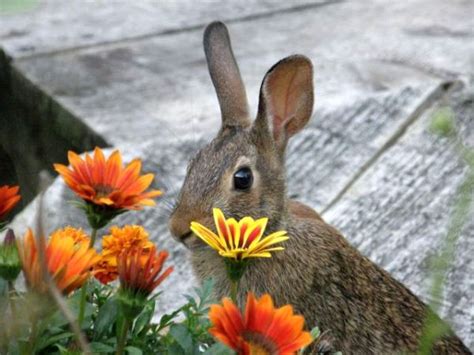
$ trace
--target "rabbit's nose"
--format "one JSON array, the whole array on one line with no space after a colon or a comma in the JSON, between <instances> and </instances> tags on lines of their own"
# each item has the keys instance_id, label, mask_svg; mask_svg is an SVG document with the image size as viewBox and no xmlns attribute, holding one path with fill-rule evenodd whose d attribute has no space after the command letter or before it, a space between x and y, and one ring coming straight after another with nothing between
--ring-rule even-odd
<instances>
[{"instance_id":1,"label":"rabbit's nose","mask_svg":"<svg viewBox=\"0 0 474 355\"><path fill-rule=\"evenodd\" d=\"M180 205L173 212L170 217L168 225L169 229L172 234L178 241L182 242L188 237L192 235L190 227L192 221L198 221L205 218L205 214L201 213L200 209L194 208L188 208L187 205Z\"/></svg>"},{"instance_id":2,"label":"rabbit's nose","mask_svg":"<svg viewBox=\"0 0 474 355\"><path fill-rule=\"evenodd\" d=\"M176 214L173 214L170 219L168 225L170 231L174 238L181 242L191 233L192 233L190 229L190 224L192 220L189 218L183 218Z\"/></svg>"}]
</instances>

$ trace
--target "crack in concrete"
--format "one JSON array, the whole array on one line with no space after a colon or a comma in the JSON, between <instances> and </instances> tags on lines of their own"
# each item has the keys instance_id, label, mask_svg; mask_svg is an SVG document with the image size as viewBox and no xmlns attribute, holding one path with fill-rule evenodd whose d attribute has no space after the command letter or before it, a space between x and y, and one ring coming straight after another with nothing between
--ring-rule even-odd
<instances>
[{"instance_id":1,"label":"crack in concrete","mask_svg":"<svg viewBox=\"0 0 474 355\"><path fill-rule=\"evenodd\" d=\"M192 32L203 28L209 23L207 22L185 27L175 28L129 37L125 37L120 39L98 42L93 44L81 45L78 46L45 52L40 52L29 55L16 57L14 61L27 61L27 60L77 52L100 47L106 48L110 46L143 41L152 38L162 36L166 36L183 33ZM230 19L222 19L227 24L232 24L273 17L278 15L289 14L330 5L336 5L344 2L347 0L327 0L325 1L315 3L311 2L287 8L277 9L269 11L246 15L241 17Z\"/></svg>"},{"instance_id":2,"label":"crack in concrete","mask_svg":"<svg viewBox=\"0 0 474 355\"><path fill-rule=\"evenodd\" d=\"M397 143L400 138L405 134L409 127L413 125L423 114L433 107L436 103L440 101L460 85L463 85L462 81L455 80L440 82L432 91L413 111L407 118L405 121L392 135L378 151L368 160L362 166L353 176L351 179L328 204L320 213L324 216L325 213L337 204L356 182L362 177L365 172L375 164L382 155L385 152Z\"/></svg>"}]
</instances>

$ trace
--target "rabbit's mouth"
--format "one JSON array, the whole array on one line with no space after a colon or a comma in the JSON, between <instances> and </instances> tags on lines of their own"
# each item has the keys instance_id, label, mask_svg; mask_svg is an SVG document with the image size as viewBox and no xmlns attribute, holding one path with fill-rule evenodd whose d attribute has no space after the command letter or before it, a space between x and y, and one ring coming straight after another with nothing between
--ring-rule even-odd
<instances>
[{"instance_id":1,"label":"rabbit's mouth","mask_svg":"<svg viewBox=\"0 0 474 355\"><path fill-rule=\"evenodd\" d=\"M186 233L180 237L181 242L185 244L186 244L186 241L193 237L193 233L194 232L190 231Z\"/></svg>"},{"instance_id":2,"label":"rabbit's mouth","mask_svg":"<svg viewBox=\"0 0 474 355\"><path fill-rule=\"evenodd\" d=\"M198 238L195 235L191 230L180 237L181 242L187 249L192 250L198 249L206 245Z\"/></svg>"}]
</instances>

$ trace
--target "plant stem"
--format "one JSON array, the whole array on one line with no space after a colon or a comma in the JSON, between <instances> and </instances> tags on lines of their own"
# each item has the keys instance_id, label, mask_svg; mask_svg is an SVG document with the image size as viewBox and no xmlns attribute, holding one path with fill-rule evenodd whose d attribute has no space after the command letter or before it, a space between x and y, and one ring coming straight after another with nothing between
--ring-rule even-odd
<instances>
[{"instance_id":1,"label":"plant stem","mask_svg":"<svg viewBox=\"0 0 474 355\"><path fill-rule=\"evenodd\" d=\"M10 330L14 335L16 332L16 323L18 319L17 316L17 312L14 298L17 294L14 285L13 281L8 281L8 285L7 292L8 292L7 297L10 307L11 313L12 325Z\"/></svg>"},{"instance_id":2,"label":"plant stem","mask_svg":"<svg viewBox=\"0 0 474 355\"><path fill-rule=\"evenodd\" d=\"M35 315L33 319L33 316L31 319L32 325L30 335L28 342L29 346L29 350L28 353L30 354L34 354L35 352L36 339L38 334L37 319L37 318Z\"/></svg>"},{"instance_id":3,"label":"plant stem","mask_svg":"<svg viewBox=\"0 0 474 355\"><path fill-rule=\"evenodd\" d=\"M118 340L117 347L116 355L122 355L124 352L124 348L125 348L128 329L131 323L128 318L125 318L122 327Z\"/></svg>"},{"instance_id":4,"label":"plant stem","mask_svg":"<svg viewBox=\"0 0 474 355\"><path fill-rule=\"evenodd\" d=\"M87 287L88 281L86 281L83 285L81 289L80 305L78 319L79 327L82 327L82 323L84 318L85 308L87 293ZM94 227L92 230L89 247L93 249L95 242L98 230Z\"/></svg>"},{"instance_id":5,"label":"plant stem","mask_svg":"<svg viewBox=\"0 0 474 355\"><path fill-rule=\"evenodd\" d=\"M230 293L231 298L234 303L237 303L237 295L239 283L239 280L235 280L237 281L231 281L231 295Z\"/></svg>"},{"instance_id":6,"label":"plant stem","mask_svg":"<svg viewBox=\"0 0 474 355\"><path fill-rule=\"evenodd\" d=\"M94 228L92 231L90 241L89 247L92 248L94 247L95 242L97 235L98 230Z\"/></svg>"}]
</instances>

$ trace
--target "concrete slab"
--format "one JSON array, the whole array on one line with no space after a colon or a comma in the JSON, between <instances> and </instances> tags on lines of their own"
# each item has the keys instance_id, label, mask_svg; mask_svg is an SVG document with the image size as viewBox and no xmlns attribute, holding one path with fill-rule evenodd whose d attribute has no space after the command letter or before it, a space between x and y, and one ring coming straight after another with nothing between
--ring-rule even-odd
<instances>
[{"instance_id":1,"label":"concrete slab","mask_svg":"<svg viewBox=\"0 0 474 355\"><path fill-rule=\"evenodd\" d=\"M4 10L0 4L0 40L4 49L14 58L42 55L52 52L68 51L72 49L119 41L131 41L138 38L146 38L165 33L187 30L202 26L215 19L232 20L243 18L256 18L294 9L303 9L338 1L336 0L292 0L292 2L247 0L235 2L177 0L169 1L141 1L135 2L123 0L113 1L88 1L34 0L29 2L22 8L18 5L15 12Z\"/></svg>"},{"instance_id":2,"label":"concrete slab","mask_svg":"<svg viewBox=\"0 0 474 355\"><path fill-rule=\"evenodd\" d=\"M474 41L466 41L470 28L465 14L470 4L459 2L447 6L419 0L417 6L426 10L423 16L411 11L414 5L410 3L388 5L383 2L340 3L230 24L230 29L235 49L254 111L261 79L268 68L281 58L293 53L305 53L315 62L317 109L331 106L335 107L351 103L357 98L364 98L371 94L442 79L468 76L469 56L473 49ZM217 102L209 79L202 49L202 29L194 31L158 36L128 43L117 43L45 57L15 61L14 66L22 73L114 146L123 142L140 142L155 139L158 131L172 131L179 136L189 134L189 126L212 129L214 120L218 115ZM445 34L433 35L428 29L452 26L462 35Z\"/></svg>"},{"instance_id":3,"label":"concrete slab","mask_svg":"<svg viewBox=\"0 0 474 355\"><path fill-rule=\"evenodd\" d=\"M337 204L323 215L325 219L342 231L349 241L372 260L383 267L428 303L431 286L430 259L441 251L455 200L456 190L465 176L466 168L453 147L445 139L434 136L428 129L434 110L428 110L395 145L383 153L380 157L347 192ZM455 255L448 273L443 300L437 300L442 304L441 315L451 322L458 333L470 347L474 347L474 335L471 327L474 317L472 298L474 266L474 221L472 218L463 230L456 247ZM456 122L466 143L473 146L474 121L473 92L472 86L466 90L459 90L440 102L441 106L452 106L456 115Z\"/></svg>"}]
</instances>

